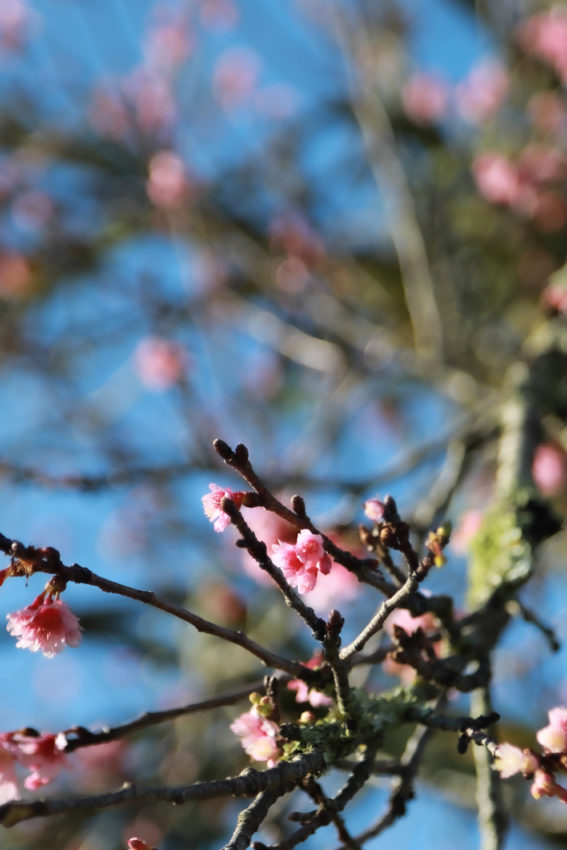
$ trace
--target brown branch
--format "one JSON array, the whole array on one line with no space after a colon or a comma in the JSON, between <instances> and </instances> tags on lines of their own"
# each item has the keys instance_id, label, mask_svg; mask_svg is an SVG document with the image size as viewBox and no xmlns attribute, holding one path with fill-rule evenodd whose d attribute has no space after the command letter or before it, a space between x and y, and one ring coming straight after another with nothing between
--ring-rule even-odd
<instances>
[{"instance_id":1,"label":"brown branch","mask_svg":"<svg viewBox=\"0 0 567 850\"><path fill-rule=\"evenodd\" d=\"M29 575L40 572L58 576L65 582L95 586L104 592L126 597L166 612L193 626L197 631L213 635L223 640L237 645L254 655L267 666L283 670L295 677L309 675L304 666L274 653L252 640L244 633L218 625L199 616L181 606L169 602L150 591L136 589L102 577L77 563L67 566L62 563L59 552L53 548L40 549L33 547L27 547L0 534L0 551L12 556L12 575Z\"/></svg>"},{"instance_id":2,"label":"brown branch","mask_svg":"<svg viewBox=\"0 0 567 850\"><path fill-rule=\"evenodd\" d=\"M225 498L222 502L223 511L228 514L233 524L242 536L243 545L258 564L260 568L270 576L280 589L287 605L298 613L299 615L310 628L316 640L322 641L325 633L325 622L317 616L314 610L303 602L301 598L289 584L282 572L268 556L266 544L258 539L243 517L241 513L232 500Z\"/></svg>"},{"instance_id":3,"label":"brown branch","mask_svg":"<svg viewBox=\"0 0 567 850\"><path fill-rule=\"evenodd\" d=\"M410 574L403 585L387 599L382 602L374 616L367 625L351 643L341 651L341 658L346 661L363 648L369 639L381 629L387 617L404 601L417 591L419 584L418 579L412 574Z\"/></svg>"},{"instance_id":4,"label":"brown branch","mask_svg":"<svg viewBox=\"0 0 567 850\"><path fill-rule=\"evenodd\" d=\"M323 754L319 752L310 752L292 761L282 762L275 767L260 771L249 768L238 776L225 779L200 782L187 786L138 786L127 782L119 791L77 798L43 799L28 801L13 801L0 805L0 824L8 828L26 820L66 813L92 812L124 805L156 802L160 801L178 805L194 800L204 800L228 797L252 797L264 791L277 791L281 793L291 785L296 785L309 774L317 774L326 767Z\"/></svg>"},{"instance_id":5,"label":"brown branch","mask_svg":"<svg viewBox=\"0 0 567 850\"><path fill-rule=\"evenodd\" d=\"M64 731L67 741L65 752L69 753L84 747L96 745L113 741L140 730L190 714L225 706L232 705L256 691L261 691L265 687L262 680L238 690L201 701L165 710L145 713L135 720L110 728L106 727L97 732L93 732L83 727L74 727Z\"/></svg>"},{"instance_id":6,"label":"brown branch","mask_svg":"<svg viewBox=\"0 0 567 850\"><path fill-rule=\"evenodd\" d=\"M246 850L249 846L250 839L260 826L266 817L270 808L273 804L284 792L281 790L267 790L260 793L250 806L249 806L239 815L237 825L228 843L221 850Z\"/></svg>"},{"instance_id":7,"label":"brown branch","mask_svg":"<svg viewBox=\"0 0 567 850\"><path fill-rule=\"evenodd\" d=\"M298 513L288 508L275 497L256 473L250 462L247 449L243 444L239 444L234 451L223 441L217 438L213 442L213 446L225 463L237 471L244 481L258 493L263 507L277 515L300 530L307 529L323 538L324 548L333 559L355 574L360 580L372 585L388 596L396 590L395 586L378 572L376 559L361 559L339 547L316 527L304 510L303 500L301 500L302 509Z\"/></svg>"}]
</instances>

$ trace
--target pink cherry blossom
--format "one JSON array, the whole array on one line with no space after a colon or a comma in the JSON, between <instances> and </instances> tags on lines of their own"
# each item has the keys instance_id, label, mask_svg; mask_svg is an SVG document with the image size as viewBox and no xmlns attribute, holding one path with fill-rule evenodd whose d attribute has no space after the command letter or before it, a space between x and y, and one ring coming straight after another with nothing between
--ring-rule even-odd
<instances>
[{"instance_id":1,"label":"pink cherry blossom","mask_svg":"<svg viewBox=\"0 0 567 850\"><path fill-rule=\"evenodd\" d=\"M276 740L279 730L277 724L260 715L254 705L251 710L240 715L230 726L231 731L241 738L241 744L247 754L256 761L266 761L269 766L273 766L279 757L280 751Z\"/></svg>"},{"instance_id":2,"label":"pink cherry blossom","mask_svg":"<svg viewBox=\"0 0 567 850\"><path fill-rule=\"evenodd\" d=\"M556 284L549 284L544 290L542 294L542 299L545 305L552 309L555 312L567 316L567 286Z\"/></svg>"},{"instance_id":3,"label":"pink cherry blossom","mask_svg":"<svg viewBox=\"0 0 567 850\"><path fill-rule=\"evenodd\" d=\"M182 380L189 364L189 357L185 348L179 343L159 337L147 337L139 343L135 352L135 362L138 374L144 385L150 389L160 391L168 388Z\"/></svg>"},{"instance_id":4,"label":"pink cherry blossom","mask_svg":"<svg viewBox=\"0 0 567 850\"><path fill-rule=\"evenodd\" d=\"M67 604L59 599L55 599L50 593L43 591L32 604L21 610L7 615L8 622L7 629L9 633L19 638L16 647L21 648L26 648L33 652L40 650L47 657L51 657L60 652L67 646L76 647L80 644L81 638L79 621Z\"/></svg>"},{"instance_id":5,"label":"pink cherry blossom","mask_svg":"<svg viewBox=\"0 0 567 850\"><path fill-rule=\"evenodd\" d=\"M32 772L26 779L24 783L25 787L32 790L39 788L51 782L68 766L64 751L67 745L67 740L63 734L45 734L37 736L24 735L19 733L13 733L13 740L18 746L18 761Z\"/></svg>"},{"instance_id":6,"label":"pink cherry blossom","mask_svg":"<svg viewBox=\"0 0 567 850\"><path fill-rule=\"evenodd\" d=\"M546 750L553 753L567 753L567 708L563 707L557 707L552 709L548 712L549 724L538 731L536 737L540 745Z\"/></svg>"},{"instance_id":7,"label":"pink cherry blossom","mask_svg":"<svg viewBox=\"0 0 567 850\"><path fill-rule=\"evenodd\" d=\"M474 67L467 78L457 86L455 94L457 108L461 116L467 121L473 124L481 123L494 117L508 93L509 85L509 76L502 63L493 58L485 58Z\"/></svg>"},{"instance_id":8,"label":"pink cherry blossom","mask_svg":"<svg viewBox=\"0 0 567 850\"><path fill-rule=\"evenodd\" d=\"M280 541L272 546L272 557L275 564L281 569L289 583L293 587L297 587L300 593L307 593L315 587L319 573L327 574L331 571L332 561L323 549L323 540L321 535L315 534L304 528L298 535L296 543L292 544Z\"/></svg>"},{"instance_id":9,"label":"pink cherry blossom","mask_svg":"<svg viewBox=\"0 0 567 850\"><path fill-rule=\"evenodd\" d=\"M468 510L463 513L457 527L451 536L451 545L454 551L458 554L465 554L469 549L472 541L481 526L483 518L483 512L480 510Z\"/></svg>"},{"instance_id":10,"label":"pink cherry blossom","mask_svg":"<svg viewBox=\"0 0 567 850\"><path fill-rule=\"evenodd\" d=\"M521 191L520 180L517 168L507 157L493 152L486 152L476 156L472 167L473 175L480 193L489 203L513 205L517 202Z\"/></svg>"},{"instance_id":11,"label":"pink cherry blossom","mask_svg":"<svg viewBox=\"0 0 567 850\"><path fill-rule=\"evenodd\" d=\"M151 157L149 164L149 176L146 187L149 198L156 206L166 210L177 209L189 200L193 190L183 161L178 155L170 151L162 150Z\"/></svg>"},{"instance_id":12,"label":"pink cherry blossom","mask_svg":"<svg viewBox=\"0 0 567 850\"><path fill-rule=\"evenodd\" d=\"M376 497L364 501L364 511L367 517L375 522L379 522L382 520L384 512L384 503Z\"/></svg>"},{"instance_id":13,"label":"pink cherry blossom","mask_svg":"<svg viewBox=\"0 0 567 850\"><path fill-rule=\"evenodd\" d=\"M440 77L432 73L420 73L413 74L403 88L402 93L402 102L406 113L415 123L423 125L433 124L445 115L449 102L449 89L447 83Z\"/></svg>"},{"instance_id":14,"label":"pink cherry blossom","mask_svg":"<svg viewBox=\"0 0 567 850\"><path fill-rule=\"evenodd\" d=\"M533 54L554 68L559 77L564 81L567 79L567 10L556 5L550 10L532 15L519 26L517 33L519 42L526 52Z\"/></svg>"},{"instance_id":15,"label":"pink cherry blossom","mask_svg":"<svg viewBox=\"0 0 567 850\"><path fill-rule=\"evenodd\" d=\"M235 46L222 53L215 67L213 74L213 91L216 99L225 110L231 110L241 106L250 99L256 87L260 71L260 59L257 53L249 48Z\"/></svg>"},{"instance_id":16,"label":"pink cherry blossom","mask_svg":"<svg viewBox=\"0 0 567 850\"><path fill-rule=\"evenodd\" d=\"M554 443L540 444L535 450L532 464L532 476L535 484L544 496L554 496L563 489L567 481L567 456L561 447Z\"/></svg>"},{"instance_id":17,"label":"pink cherry blossom","mask_svg":"<svg viewBox=\"0 0 567 850\"><path fill-rule=\"evenodd\" d=\"M213 527L216 532L223 532L230 523L230 517L222 509L222 502L223 498L230 498L239 509L246 494L242 491L234 491L229 488L223 488L213 483L209 484L210 493L202 497L202 501L205 514L210 521L214 523Z\"/></svg>"},{"instance_id":18,"label":"pink cherry blossom","mask_svg":"<svg viewBox=\"0 0 567 850\"><path fill-rule=\"evenodd\" d=\"M139 838L133 836L128 839L127 850L153 850L146 842Z\"/></svg>"},{"instance_id":19,"label":"pink cherry blossom","mask_svg":"<svg viewBox=\"0 0 567 850\"><path fill-rule=\"evenodd\" d=\"M538 769L535 774L533 783L530 790L533 797L538 800L542 797L556 797L563 802L567 802L567 790L558 784L555 780L553 776L542 769Z\"/></svg>"},{"instance_id":20,"label":"pink cherry blossom","mask_svg":"<svg viewBox=\"0 0 567 850\"><path fill-rule=\"evenodd\" d=\"M528 750L523 750L515 746L508 743L503 743L499 745L493 767L501 774L502 778L508 778L517 773L524 773L530 775L534 773L538 766L538 759Z\"/></svg>"}]
</instances>

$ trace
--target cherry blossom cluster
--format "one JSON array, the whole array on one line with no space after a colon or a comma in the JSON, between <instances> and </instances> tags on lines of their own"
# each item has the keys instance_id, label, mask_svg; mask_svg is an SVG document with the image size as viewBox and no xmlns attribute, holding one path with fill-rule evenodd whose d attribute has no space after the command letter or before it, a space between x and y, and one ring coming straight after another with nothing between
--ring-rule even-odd
<instances>
[{"instance_id":1,"label":"cherry blossom cluster","mask_svg":"<svg viewBox=\"0 0 567 850\"><path fill-rule=\"evenodd\" d=\"M536 733L536 737L544 752L539 754L528 748L522 749L508 743L500 744L493 767L505 778L520 773L525 777L532 779L531 794L536 799L543 797L556 797L563 802L567 802L567 789L556 782L554 773L558 771L567 772L567 707L555 707L548 712L549 723Z\"/></svg>"},{"instance_id":2,"label":"cherry blossom cluster","mask_svg":"<svg viewBox=\"0 0 567 850\"><path fill-rule=\"evenodd\" d=\"M0 733L0 804L19 797L19 787L16 768L19 764L31 772L24 781L24 787L31 790L40 788L55 779L68 765L64 751L68 743L62 732L57 735L52 734L32 735L29 730Z\"/></svg>"},{"instance_id":3,"label":"cherry blossom cluster","mask_svg":"<svg viewBox=\"0 0 567 850\"><path fill-rule=\"evenodd\" d=\"M254 693L250 695L250 699L253 704L251 709L237 717L229 727L241 740L241 744L246 753L255 761L265 761L270 768L276 764L281 754L277 739L279 734L279 726L268 717L273 713L273 706L269 697L262 697L258 694Z\"/></svg>"}]
</instances>

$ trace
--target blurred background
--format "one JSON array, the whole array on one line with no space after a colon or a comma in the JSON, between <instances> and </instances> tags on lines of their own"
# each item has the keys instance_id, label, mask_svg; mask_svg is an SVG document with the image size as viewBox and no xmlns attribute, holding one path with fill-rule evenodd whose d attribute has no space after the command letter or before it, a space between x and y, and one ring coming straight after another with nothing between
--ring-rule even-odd
<instances>
[{"instance_id":1,"label":"blurred background","mask_svg":"<svg viewBox=\"0 0 567 850\"><path fill-rule=\"evenodd\" d=\"M36 545L57 547L65 563L78 562L111 579L156 592L305 662L314 647L249 561L233 545L233 530L217 535L203 514L201 499L210 482L240 488L210 448L214 437L247 444L257 470L279 495L301 492L320 527L355 550L364 499L390 492L418 533L446 516L457 526L447 564L427 585L465 605L467 546L494 487L497 420L508 370L524 357L525 343L567 313L561 274L567 235L567 7L517 0L495 3L467 0L169 0L1 0L0 21L0 484L3 499L2 534ZM81 646L49 660L17 649L8 633L0 633L0 730L32 726L47 732L125 722L140 713L205 698L263 675L250 656L127 600L73 585L64 595L85 628ZM100 752L87 749L72 756L74 769L47 789L50 794L102 792L132 778L144 784L182 784L241 771L248 761L228 726L243 706L171 723ZM23 824L1 837L7 850L57 847L66 850L119 850L133 833L164 850L218 847L230 835L240 804L212 801L199 806L127 808L83 819ZM419 847L476 848L472 761L456 755L454 739L436 738L409 814L373 846ZM552 655L543 636L527 624L512 623L496 660L495 707L503 716L503 735L527 746L553 706L567 701L564 650ZM523 782L507 786L515 815L508 846L528 850L566 845L567 810L557 800L532 801ZM565 535L559 532L543 549L528 600L561 638L566 632ZM561 514L567 498L565 410L548 410L532 469L536 485ZM307 598L324 616L335 604L347 618L346 635L355 634L380 601L339 568ZM387 799L388 787L378 784L346 811L355 830L364 828ZM2 615L26 605L43 589L42 576L2 586ZM251 521L267 543L289 532L256 510ZM275 841L288 830L283 809L268 825L261 839ZM337 839L329 828L310 839L308 848L334 848ZM367 682L378 689L395 685L397 675L377 670ZM565 394L565 373L549 378Z\"/></svg>"}]
</instances>

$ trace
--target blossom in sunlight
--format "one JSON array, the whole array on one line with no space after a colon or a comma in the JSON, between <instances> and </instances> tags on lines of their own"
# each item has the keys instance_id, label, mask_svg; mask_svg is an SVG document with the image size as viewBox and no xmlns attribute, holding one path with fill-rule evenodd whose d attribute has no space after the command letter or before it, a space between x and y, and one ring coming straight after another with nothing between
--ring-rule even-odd
<instances>
[{"instance_id":1,"label":"blossom in sunlight","mask_svg":"<svg viewBox=\"0 0 567 850\"><path fill-rule=\"evenodd\" d=\"M247 754L254 760L267 762L269 766L274 766L280 754L277 739L279 728L277 724L261 716L254 705L251 710L242 714L230 725L230 729L240 738L242 746Z\"/></svg>"},{"instance_id":2,"label":"blossom in sunlight","mask_svg":"<svg viewBox=\"0 0 567 850\"><path fill-rule=\"evenodd\" d=\"M8 622L7 627L8 632L19 639L16 645L19 648L26 648L33 652L40 650L47 657L52 657L63 650L67 646L76 647L80 644L81 638L79 621L66 603L59 599L55 599L50 593L43 591L32 604L23 609L7 615Z\"/></svg>"},{"instance_id":3,"label":"blossom in sunlight","mask_svg":"<svg viewBox=\"0 0 567 850\"><path fill-rule=\"evenodd\" d=\"M379 522L382 520L385 506L383 502L377 498L372 498L365 501L364 506L364 511L367 517L375 522Z\"/></svg>"},{"instance_id":4,"label":"blossom in sunlight","mask_svg":"<svg viewBox=\"0 0 567 850\"><path fill-rule=\"evenodd\" d=\"M296 587L300 593L307 593L315 587L319 573L326 574L330 572L332 564L330 557L326 554L323 548L323 537L304 528L298 535L296 543L292 544L280 541L272 546L272 557L274 562L282 571L291 586Z\"/></svg>"},{"instance_id":5,"label":"blossom in sunlight","mask_svg":"<svg viewBox=\"0 0 567 850\"><path fill-rule=\"evenodd\" d=\"M549 724L538 731L536 737L540 745L546 750L553 753L567 753L567 708L563 707L557 707L552 709L548 712Z\"/></svg>"},{"instance_id":6,"label":"blossom in sunlight","mask_svg":"<svg viewBox=\"0 0 567 850\"><path fill-rule=\"evenodd\" d=\"M567 456L561 447L553 443L539 444L534 453L532 467L532 474L534 482L544 496L553 496L560 492L566 484L567 478Z\"/></svg>"},{"instance_id":7,"label":"blossom in sunlight","mask_svg":"<svg viewBox=\"0 0 567 850\"><path fill-rule=\"evenodd\" d=\"M243 491L234 491L229 488L223 488L213 483L209 484L210 492L202 497L202 501L205 514L209 520L213 523L214 531L219 532L224 531L230 523L230 517L222 510L222 501L225 497L231 499L238 508L240 508L245 494Z\"/></svg>"},{"instance_id":8,"label":"blossom in sunlight","mask_svg":"<svg viewBox=\"0 0 567 850\"><path fill-rule=\"evenodd\" d=\"M138 374L144 385L150 389L159 391L167 389L181 380L184 376L189 363L189 358L186 350L180 343L157 337L147 337L138 344L135 354L135 362Z\"/></svg>"},{"instance_id":9,"label":"blossom in sunlight","mask_svg":"<svg viewBox=\"0 0 567 850\"><path fill-rule=\"evenodd\" d=\"M45 734L37 736L25 735L18 733L13 733L13 740L18 749L17 759L23 766L32 771L24 782L25 788L33 790L48 784L52 781L68 766L64 751L67 745L67 740L63 734Z\"/></svg>"},{"instance_id":10,"label":"blossom in sunlight","mask_svg":"<svg viewBox=\"0 0 567 850\"><path fill-rule=\"evenodd\" d=\"M534 773L538 766L538 759L528 750L523 750L515 746L508 743L503 743L499 745L497 755L493 764L494 769L498 771L503 778L508 778L518 773L522 773L530 775Z\"/></svg>"},{"instance_id":11,"label":"blossom in sunlight","mask_svg":"<svg viewBox=\"0 0 567 850\"><path fill-rule=\"evenodd\" d=\"M447 83L437 75L430 73L414 73L402 89L402 102L406 113L415 123L424 125L434 123L446 114L449 103L449 89Z\"/></svg>"}]
</instances>

